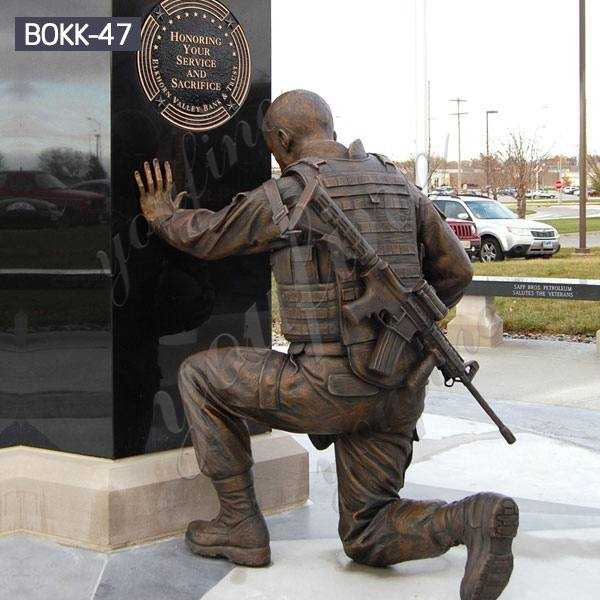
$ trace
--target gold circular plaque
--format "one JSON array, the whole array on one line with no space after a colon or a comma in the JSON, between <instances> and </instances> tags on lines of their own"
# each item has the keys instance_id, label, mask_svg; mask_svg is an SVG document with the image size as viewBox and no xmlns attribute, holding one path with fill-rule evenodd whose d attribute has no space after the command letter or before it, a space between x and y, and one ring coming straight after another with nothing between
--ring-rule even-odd
<instances>
[{"instance_id":1,"label":"gold circular plaque","mask_svg":"<svg viewBox=\"0 0 600 600\"><path fill-rule=\"evenodd\" d=\"M153 9L143 24L141 46L137 56L138 75L145 94L162 116L176 126L189 131L201 132L213 129L229 121L245 102L249 91L251 76L251 58L247 40L241 24L224 5L215 0L164 0Z\"/></svg>"}]
</instances>

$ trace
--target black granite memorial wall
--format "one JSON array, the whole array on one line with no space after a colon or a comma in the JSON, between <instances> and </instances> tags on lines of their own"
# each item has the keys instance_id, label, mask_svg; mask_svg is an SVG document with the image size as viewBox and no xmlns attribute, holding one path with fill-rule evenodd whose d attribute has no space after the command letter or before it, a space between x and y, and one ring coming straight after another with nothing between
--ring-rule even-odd
<instances>
[{"instance_id":1,"label":"black granite memorial wall","mask_svg":"<svg viewBox=\"0 0 600 600\"><path fill-rule=\"evenodd\" d=\"M5 47L7 78L0 92L9 117L1 122L0 154L0 446L25 445L112 458L176 448L188 442L185 422L176 387L178 365L188 355L210 346L235 344L270 345L270 274L266 256L242 257L206 264L166 246L150 233L140 213L132 171L154 157L172 162L176 187L189 192L186 206L219 210L239 192L257 187L270 176L270 157L260 134L260 122L270 100L270 0L180 1L115 0L91 3L80 0L58 0L53 3L9 0L0 7L4 40L11 40L14 16L140 16L146 27L141 53L17 53Z\"/></svg>"}]
</instances>

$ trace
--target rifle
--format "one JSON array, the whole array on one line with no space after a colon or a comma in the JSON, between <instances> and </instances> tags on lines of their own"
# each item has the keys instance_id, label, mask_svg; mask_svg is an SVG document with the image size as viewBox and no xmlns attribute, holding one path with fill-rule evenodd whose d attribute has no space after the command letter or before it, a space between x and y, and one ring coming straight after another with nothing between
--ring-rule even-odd
<instances>
[{"instance_id":1,"label":"rifle","mask_svg":"<svg viewBox=\"0 0 600 600\"><path fill-rule=\"evenodd\" d=\"M501 434L509 444L515 443L516 439L512 432L500 419L471 382L480 368L476 361L465 362L455 348L447 339L437 323L448 314L448 309L428 283L422 279L412 290L403 285L387 263L380 258L369 243L316 179L309 186L309 199L291 219L292 226L298 222L300 212L308 206L312 207L324 223L332 228L334 234L324 236L324 240L350 249L352 257L356 259L363 269L361 276L366 286L366 291L360 298L342 307L343 316L356 325L368 317L376 317L383 326L370 359L369 370L377 375L386 376L392 375L404 341L415 344L433 358L436 367L441 371L446 386L451 387L458 382L462 383L498 428Z\"/></svg>"}]
</instances>

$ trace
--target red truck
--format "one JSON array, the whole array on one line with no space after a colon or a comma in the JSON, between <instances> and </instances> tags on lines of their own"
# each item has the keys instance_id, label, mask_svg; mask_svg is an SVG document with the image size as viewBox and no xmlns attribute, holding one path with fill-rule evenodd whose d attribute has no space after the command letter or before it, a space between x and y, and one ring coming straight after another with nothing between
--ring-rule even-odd
<instances>
[{"instance_id":1,"label":"red truck","mask_svg":"<svg viewBox=\"0 0 600 600\"><path fill-rule=\"evenodd\" d=\"M481 248L481 238L474 223L458 219L447 218L446 221L461 242L465 250L471 259L475 259L479 256Z\"/></svg>"},{"instance_id":2,"label":"red truck","mask_svg":"<svg viewBox=\"0 0 600 600\"><path fill-rule=\"evenodd\" d=\"M107 200L102 194L84 190L70 189L64 184L51 174L39 171L5 171L0 173L0 201L15 200L10 208L14 208L12 216L16 218L19 209L26 209L30 213L38 209L39 205L47 206L54 205L54 210L49 212L53 221L62 222L70 224L94 224L107 220ZM54 213L59 213L57 218Z\"/></svg>"}]
</instances>

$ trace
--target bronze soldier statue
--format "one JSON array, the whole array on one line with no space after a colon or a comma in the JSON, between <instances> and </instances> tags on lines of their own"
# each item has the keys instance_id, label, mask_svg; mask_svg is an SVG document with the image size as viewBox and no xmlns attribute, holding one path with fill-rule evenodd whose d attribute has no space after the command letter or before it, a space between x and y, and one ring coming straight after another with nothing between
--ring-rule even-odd
<instances>
[{"instance_id":1,"label":"bronze soldier statue","mask_svg":"<svg viewBox=\"0 0 600 600\"><path fill-rule=\"evenodd\" d=\"M200 469L214 484L222 508L215 520L191 522L186 535L188 546L199 555L225 557L238 564L259 567L270 563L269 532L254 495L250 438L244 419L249 418L279 429L309 434L320 449L334 442L339 490L339 532L346 554L359 563L381 566L441 555L457 544L467 545L468 557L460 594L463 600L496 600L508 582L513 568L512 543L518 528L518 508L513 499L486 492L453 503L405 500L397 495L411 460L416 424L423 410L427 377L439 363L434 346L405 334L406 315L391 314L387 323L368 304L388 302L376 292L366 293L365 268L377 283L393 281L399 289L415 290L441 314L459 301L472 277L472 266L457 239L430 201L382 155L367 154L359 140L346 147L336 141L331 110L323 99L308 91L293 91L275 99L264 119L263 132L268 146L281 167L283 176L237 197L221 211L179 209L182 193L173 201L171 166L145 163L145 180L136 172L143 212L155 232L172 245L203 260L216 260L235 254L269 252L277 287L284 334L291 344L287 355L268 349L241 347L208 350L189 357L180 368L180 389ZM360 301L367 318L353 318L349 306ZM391 335L392 347L380 344L382 327ZM348 239L360 256L348 251ZM334 225L344 223L344 235Z\"/></svg>"}]
</instances>

